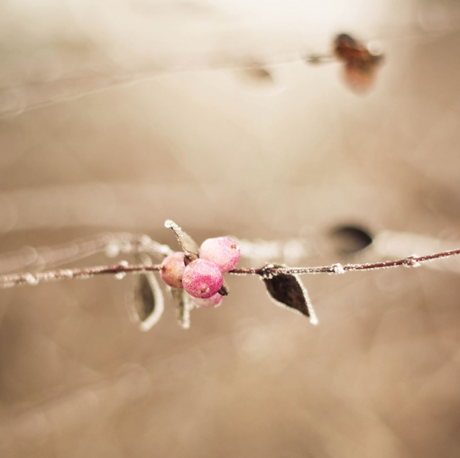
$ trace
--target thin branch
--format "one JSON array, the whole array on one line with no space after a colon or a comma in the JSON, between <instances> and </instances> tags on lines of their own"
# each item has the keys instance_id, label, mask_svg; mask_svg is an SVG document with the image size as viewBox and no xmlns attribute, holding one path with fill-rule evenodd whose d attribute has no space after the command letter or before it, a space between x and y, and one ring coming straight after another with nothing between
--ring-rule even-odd
<instances>
[{"instance_id":1,"label":"thin branch","mask_svg":"<svg viewBox=\"0 0 460 458\"><path fill-rule=\"evenodd\" d=\"M257 70L269 67L303 62L309 64L324 64L337 61L335 56L308 53L304 55L301 51L293 51L288 54L258 59L254 64L248 63L248 59L241 59L234 64L227 61L182 66L162 65L157 63L154 67L124 72L100 74L94 74L65 77L51 83L47 82L33 81L24 84L1 86L0 91L11 95L24 94L29 96L44 93L43 99L19 107L15 104L12 108L0 110L0 120L34 110L71 100L75 100L84 96L109 90L113 88L120 87L148 80L166 74L184 73L188 72L222 70ZM63 98L62 94L63 88L72 88ZM61 90L56 91L56 87ZM83 84L83 88L79 88Z\"/></svg>"},{"instance_id":2,"label":"thin branch","mask_svg":"<svg viewBox=\"0 0 460 458\"><path fill-rule=\"evenodd\" d=\"M265 266L261 268L245 268L235 269L229 273L240 275L262 275L260 276L275 275L278 273L289 274L317 274L321 273L336 274L341 274L352 271L378 270L403 266L408 267L418 267L423 263L439 259L452 257L460 254L460 249L455 249L422 256L413 255L399 260L360 264L350 264L342 265L338 263L329 266L309 267L279 267L272 265Z\"/></svg>"},{"instance_id":3,"label":"thin branch","mask_svg":"<svg viewBox=\"0 0 460 458\"><path fill-rule=\"evenodd\" d=\"M290 267L276 266L271 264L258 268L241 268L230 271L231 274L240 275L259 275L263 277L268 277L280 274L317 274L321 273L336 274L343 274L347 272L356 271L378 270L403 266L408 267L418 267L423 263L439 259L452 257L460 254L460 249L455 249L422 256L413 255L400 260L361 264L333 264L328 266L310 267ZM85 279L100 275L113 275L118 279L122 279L127 274L161 270L161 265L146 266L142 265L129 265L126 261L113 266L99 266L87 268L64 269L44 272L4 275L0 276L0 288L5 288L22 285L35 285L41 282L46 282L73 279Z\"/></svg>"},{"instance_id":4,"label":"thin branch","mask_svg":"<svg viewBox=\"0 0 460 458\"><path fill-rule=\"evenodd\" d=\"M5 288L22 285L37 285L38 283L73 279L85 279L100 275L113 275L118 279L123 279L127 273L140 273L150 271L160 271L161 265L144 266L146 265L129 265L126 261L119 264L112 266L100 266L85 268L64 269L42 272L18 274L4 275L0 276L0 288Z\"/></svg>"},{"instance_id":5,"label":"thin branch","mask_svg":"<svg viewBox=\"0 0 460 458\"><path fill-rule=\"evenodd\" d=\"M7 253L0 255L0 273L13 272L19 270L28 269L41 270L45 268L55 267L103 252L109 257L117 257L120 253L127 254L133 254L141 252L146 253L160 259L172 253L172 250L167 246L153 241L146 235L142 234L120 233L103 233L97 235L79 239L66 243L55 245L35 248L29 247L25 247L20 250Z\"/></svg>"}]
</instances>

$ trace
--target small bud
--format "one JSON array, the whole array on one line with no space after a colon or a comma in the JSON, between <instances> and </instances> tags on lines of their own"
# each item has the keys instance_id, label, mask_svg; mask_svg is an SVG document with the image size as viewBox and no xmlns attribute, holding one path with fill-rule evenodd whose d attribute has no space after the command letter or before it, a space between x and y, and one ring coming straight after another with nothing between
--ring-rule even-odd
<instances>
[{"instance_id":1,"label":"small bud","mask_svg":"<svg viewBox=\"0 0 460 458\"><path fill-rule=\"evenodd\" d=\"M164 259L161 265L161 269L160 274L162 280L169 286L175 288L183 288L182 283L182 279L185 268L184 257L184 252L175 252Z\"/></svg>"},{"instance_id":2,"label":"small bud","mask_svg":"<svg viewBox=\"0 0 460 458\"><path fill-rule=\"evenodd\" d=\"M223 277L218 265L213 262L203 259L198 259L188 264L184 271L182 279L182 284L184 288L192 297L206 299L216 294L221 288L223 284Z\"/></svg>"},{"instance_id":3,"label":"small bud","mask_svg":"<svg viewBox=\"0 0 460 458\"><path fill-rule=\"evenodd\" d=\"M220 237L216 238L211 238L204 241L200 249L200 258L213 262L218 265L222 273L228 272L236 267L237 264L240 257L240 248L237 243L226 237Z\"/></svg>"},{"instance_id":4,"label":"small bud","mask_svg":"<svg viewBox=\"0 0 460 458\"><path fill-rule=\"evenodd\" d=\"M210 307L208 308L219 306L223 300L224 296L222 296L222 295L218 293L206 299L204 299L192 297L192 302L198 307Z\"/></svg>"}]
</instances>

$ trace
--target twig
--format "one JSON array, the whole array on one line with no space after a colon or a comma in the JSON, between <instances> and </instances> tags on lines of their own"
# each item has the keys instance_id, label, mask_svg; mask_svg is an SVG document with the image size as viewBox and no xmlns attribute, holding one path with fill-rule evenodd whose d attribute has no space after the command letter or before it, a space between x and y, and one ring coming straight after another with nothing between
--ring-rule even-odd
<instances>
[{"instance_id":1,"label":"twig","mask_svg":"<svg viewBox=\"0 0 460 458\"><path fill-rule=\"evenodd\" d=\"M260 268L245 268L235 269L229 273L240 275L249 275L253 274L263 276L281 274L317 274L321 273L336 274L341 274L352 271L378 270L403 266L408 267L418 267L423 263L439 259L452 257L460 254L460 249L455 249L422 256L413 255L399 260L360 264L350 264L342 265L338 263L329 266L309 267L278 267L270 265Z\"/></svg>"},{"instance_id":2,"label":"twig","mask_svg":"<svg viewBox=\"0 0 460 458\"><path fill-rule=\"evenodd\" d=\"M18 94L33 95L41 92L47 94L43 100L28 103L24 106L15 105L0 112L0 119L18 115L23 113L70 100L74 100L93 93L102 92L113 88L120 87L143 81L147 81L157 76L166 74L183 73L193 71L204 71L225 69L230 70L257 70L279 65L291 64L301 62L318 65L338 60L333 56L314 54L304 54L296 51L285 55L259 59L260 63L251 64L248 60L243 59L235 63L219 62L182 66L162 66L158 64L153 67L130 72L119 72L114 75L110 73L104 74L93 74L67 77L51 83L47 82L33 81L25 84L11 85L0 87L0 91L13 97ZM74 88L63 97L61 93L63 88ZM55 96L57 86L62 89ZM79 90L79 85L85 87ZM86 88L85 84L91 86Z\"/></svg>"},{"instance_id":3,"label":"twig","mask_svg":"<svg viewBox=\"0 0 460 458\"><path fill-rule=\"evenodd\" d=\"M0 273L12 272L17 270L30 269L36 269L41 270L46 267L49 268L72 262L104 251L108 257L117 257L120 253L127 254L131 254L141 252L149 254L157 258L162 259L167 255L172 253L171 249L165 245L153 241L146 235L142 234L120 233L103 233L97 235L85 238L81 238L70 242L51 246L46 246L37 248L25 247L19 251L2 254L0 256Z\"/></svg>"},{"instance_id":4,"label":"twig","mask_svg":"<svg viewBox=\"0 0 460 458\"><path fill-rule=\"evenodd\" d=\"M452 257L460 254L460 249L455 249L422 256L413 255L399 260L360 264L333 264L328 266L310 267L283 267L270 264L259 268L241 268L230 271L231 274L240 275L259 275L263 277L268 277L280 274L317 274L321 273L336 274L343 274L347 272L356 271L378 270L403 266L408 267L418 267L423 263L439 259ZM85 279L100 275L113 275L118 279L122 279L127 273L138 273L161 270L161 265L146 266L142 265L130 265L124 261L117 265L111 266L99 266L87 268L64 269L44 272L4 275L0 276L0 289L22 285L35 285L39 283L69 279Z\"/></svg>"},{"instance_id":5,"label":"twig","mask_svg":"<svg viewBox=\"0 0 460 458\"><path fill-rule=\"evenodd\" d=\"M160 271L161 265L144 266L146 265L129 265L126 261L119 264L112 266L98 266L86 268L64 269L33 273L16 274L4 275L0 276L0 287L5 288L22 285L35 285L41 282L47 282L72 279L85 279L100 275L113 275L118 279L123 279L127 273L140 273L148 271Z\"/></svg>"}]
</instances>

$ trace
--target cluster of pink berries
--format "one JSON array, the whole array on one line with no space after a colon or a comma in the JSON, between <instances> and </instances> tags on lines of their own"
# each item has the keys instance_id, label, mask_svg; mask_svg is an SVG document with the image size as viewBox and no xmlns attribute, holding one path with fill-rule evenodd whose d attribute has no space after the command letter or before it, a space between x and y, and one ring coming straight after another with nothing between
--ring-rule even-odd
<instances>
[{"instance_id":1,"label":"cluster of pink berries","mask_svg":"<svg viewBox=\"0 0 460 458\"><path fill-rule=\"evenodd\" d=\"M160 273L162 280L169 286L173 288L184 288L187 293L191 296L195 305L199 307L214 307L218 305L222 302L224 296L219 293L224 283L223 274L235 268L238 262L240 255L240 249L237 243L226 237L213 238L208 239L200 246L199 257L185 266L184 252L176 252L164 259Z\"/></svg>"}]
</instances>

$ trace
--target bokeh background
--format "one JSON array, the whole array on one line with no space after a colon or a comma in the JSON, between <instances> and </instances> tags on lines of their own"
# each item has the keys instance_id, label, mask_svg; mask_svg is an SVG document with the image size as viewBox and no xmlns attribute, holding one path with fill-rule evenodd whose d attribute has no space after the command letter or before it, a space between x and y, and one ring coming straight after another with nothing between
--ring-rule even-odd
<instances>
[{"instance_id":1,"label":"bokeh background","mask_svg":"<svg viewBox=\"0 0 460 458\"><path fill-rule=\"evenodd\" d=\"M59 243L105 231L145 233L158 241L175 246L174 236L162 226L166 218L173 218L198 241L228 233L247 240L308 240L311 251L298 255L291 248L285 257L256 260L312 265L381 259L382 254L372 247L353 257L343 257L324 242L328 229L341 224L358 224L377 234L384 230L409 232L443 240L452 248L460 246L460 194L458 188L460 129L460 2L444 0L378 1L134 0L2 0L0 12L0 251ZM121 457L319 458L460 457L460 313L458 273L422 268L304 277L321 325L272 305L257 277L230 277L231 294L218 309L193 311L191 330L180 329L170 300L162 320L148 333L141 333L129 320L125 300L136 284L134 275L120 281L109 277L0 290L0 457L88 458ZM334 35L344 31L382 44L387 57L372 91L357 96L343 84L339 64L312 66L300 61L305 54L329 52ZM84 266L116 262L99 255L71 265Z\"/></svg>"}]
</instances>

